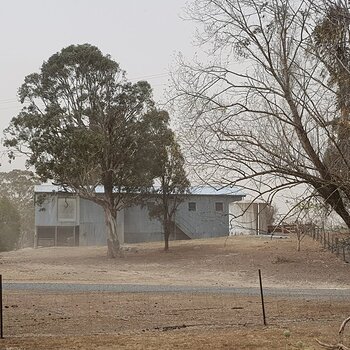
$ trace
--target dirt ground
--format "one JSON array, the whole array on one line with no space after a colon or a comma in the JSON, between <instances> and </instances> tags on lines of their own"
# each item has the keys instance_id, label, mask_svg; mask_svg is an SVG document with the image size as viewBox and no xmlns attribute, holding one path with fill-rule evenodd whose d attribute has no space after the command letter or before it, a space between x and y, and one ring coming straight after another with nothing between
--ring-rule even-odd
<instances>
[{"instance_id":1,"label":"dirt ground","mask_svg":"<svg viewBox=\"0 0 350 350\"><path fill-rule=\"evenodd\" d=\"M85 293L4 291L4 325L5 339L0 340L0 350L43 349L321 349L314 339L336 343L337 331L343 319L350 315L350 305L348 301L330 297L322 300L293 298L266 298L267 327L262 325L261 306L259 298L226 294L176 293ZM124 252L124 256L115 260L107 260L105 247L28 249L0 254L0 270L5 282L10 281L104 283L131 283L175 285L257 287L257 269L261 268L265 287L299 288L350 288L350 266L335 255L323 250L320 244L308 238L303 239L301 252L297 252L295 239L274 239L254 237L231 237L218 239L175 242L171 242L171 251L163 252L161 243L130 245ZM350 345L350 339L345 338L344 342Z\"/></svg>"}]
</instances>

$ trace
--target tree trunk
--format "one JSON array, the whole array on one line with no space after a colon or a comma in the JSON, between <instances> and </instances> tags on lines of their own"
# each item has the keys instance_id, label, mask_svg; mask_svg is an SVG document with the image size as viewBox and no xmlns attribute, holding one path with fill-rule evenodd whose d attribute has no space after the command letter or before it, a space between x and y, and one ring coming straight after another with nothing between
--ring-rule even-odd
<instances>
[{"instance_id":1,"label":"tree trunk","mask_svg":"<svg viewBox=\"0 0 350 350\"><path fill-rule=\"evenodd\" d=\"M169 250L169 235L166 233L163 234L165 235L164 238L165 245L164 246L164 250L167 251Z\"/></svg>"},{"instance_id":2,"label":"tree trunk","mask_svg":"<svg viewBox=\"0 0 350 350\"><path fill-rule=\"evenodd\" d=\"M320 183L315 186L314 184L314 186L318 192L323 198L327 204L329 204L332 208L343 220L347 226L349 229L350 227L350 215L344 203L344 201L340 193L338 188L335 185L331 184L326 185L321 183Z\"/></svg>"},{"instance_id":3,"label":"tree trunk","mask_svg":"<svg viewBox=\"0 0 350 350\"><path fill-rule=\"evenodd\" d=\"M297 236L297 251L300 252L301 248L301 237L299 236Z\"/></svg>"},{"instance_id":4,"label":"tree trunk","mask_svg":"<svg viewBox=\"0 0 350 350\"><path fill-rule=\"evenodd\" d=\"M110 258L116 258L120 253L120 243L117 232L117 211L109 208L110 207L106 206L104 208L107 233L107 256Z\"/></svg>"},{"instance_id":5,"label":"tree trunk","mask_svg":"<svg viewBox=\"0 0 350 350\"><path fill-rule=\"evenodd\" d=\"M171 231L171 222L167 219L165 219L164 222L163 226L164 232L164 241L165 245L164 246L164 250L167 251L169 250L169 238Z\"/></svg>"}]
</instances>

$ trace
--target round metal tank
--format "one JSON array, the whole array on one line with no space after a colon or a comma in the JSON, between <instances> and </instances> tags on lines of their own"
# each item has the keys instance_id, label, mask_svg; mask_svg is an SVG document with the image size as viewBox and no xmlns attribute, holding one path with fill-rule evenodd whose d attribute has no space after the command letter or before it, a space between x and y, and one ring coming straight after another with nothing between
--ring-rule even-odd
<instances>
[{"instance_id":1,"label":"round metal tank","mask_svg":"<svg viewBox=\"0 0 350 350\"><path fill-rule=\"evenodd\" d=\"M265 202L238 201L230 203L229 208L230 231L230 235L254 235L265 234L269 231L267 229L268 223L269 210L270 205Z\"/></svg>"}]
</instances>

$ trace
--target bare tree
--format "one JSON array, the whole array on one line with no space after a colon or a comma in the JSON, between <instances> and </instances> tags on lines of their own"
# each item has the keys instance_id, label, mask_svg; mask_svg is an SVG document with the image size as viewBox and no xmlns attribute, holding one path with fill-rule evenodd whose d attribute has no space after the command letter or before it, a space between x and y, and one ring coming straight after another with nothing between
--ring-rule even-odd
<instances>
[{"instance_id":1,"label":"bare tree","mask_svg":"<svg viewBox=\"0 0 350 350\"><path fill-rule=\"evenodd\" d=\"M348 175L347 147L340 147L339 117L344 110L339 98L344 92L337 75L332 74L329 66L343 63L335 56L338 51L327 50L320 29L318 37L316 29L324 22L333 2L274 0L269 2L258 0L196 0L188 10L189 17L204 27L198 37L199 43L210 55L211 63L203 64L197 60L188 63L180 57L178 69L173 74L174 96L173 100L183 116L184 132L190 143L190 155L199 176L228 185L239 184L255 191L257 195L268 194L270 200L281 190L298 187L311 189L312 195L319 197L342 218L350 228L350 216L347 204L350 197L350 185ZM335 13L340 16L348 15L347 7L339 1L342 10ZM341 71L341 77L349 75L345 65ZM340 21L343 25L348 26L347 21Z\"/></svg>"}]
</instances>

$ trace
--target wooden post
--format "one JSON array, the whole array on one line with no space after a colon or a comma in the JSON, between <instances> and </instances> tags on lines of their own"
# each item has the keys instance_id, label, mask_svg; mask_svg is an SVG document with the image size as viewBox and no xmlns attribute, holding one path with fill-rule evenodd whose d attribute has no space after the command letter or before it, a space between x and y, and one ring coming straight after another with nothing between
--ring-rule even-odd
<instances>
[{"instance_id":1,"label":"wooden post","mask_svg":"<svg viewBox=\"0 0 350 350\"><path fill-rule=\"evenodd\" d=\"M36 225L35 225L34 240L34 248L37 249L38 247L38 229Z\"/></svg>"},{"instance_id":2,"label":"wooden post","mask_svg":"<svg viewBox=\"0 0 350 350\"><path fill-rule=\"evenodd\" d=\"M3 292L2 279L2 275L0 275L0 338L2 339L4 338L3 333Z\"/></svg>"},{"instance_id":3,"label":"wooden post","mask_svg":"<svg viewBox=\"0 0 350 350\"><path fill-rule=\"evenodd\" d=\"M262 282L261 271L260 269L258 270L259 276L260 291L261 297L262 306L263 318L263 322L266 327L266 320L265 309L264 302L263 289Z\"/></svg>"},{"instance_id":4,"label":"wooden post","mask_svg":"<svg viewBox=\"0 0 350 350\"><path fill-rule=\"evenodd\" d=\"M345 247L344 243L342 246L343 257L343 261L346 262Z\"/></svg>"},{"instance_id":5,"label":"wooden post","mask_svg":"<svg viewBox=\"0 0 350 350\"><path fill-rule=\"evenodd\" d=\"M323 244L325 250L326 248L326 234L324 230L323 232Z\"/></svg>"},{"instance_id":6,"label":"wooden post","mask_svg":"<svg viewBox=\"0 0 350 350\"><path fill-rule=\"evenodd\" d=\"M339 256L339 239L337 236L335 239L335 245L336 255Z\"/></svg>"},{"instance_id":7,"label":"wooden post","mask_svg":"<svg viewBox=\"0 0 350 350\"><path fill-rule=\"evenodd\" d=\"M334 250L334 238L332 234L331 248L331 251L333 254Z\"/></svg>"},{"instance_id":8,"label":"wooden post","mask_svg":"<svg viewBox=\"0 0 350 350\"><path fill-rule=\"evenodd\" d=\"M330 250L330 236L329 238L330 234L331 233L327 232L327 236L328 244L327 243L328 247L328 250Z\"/></svg>"},{"instance_id":9,"label":"wooden post","mask_svg":"<svg viewBox=\"0 0 350 350\"><path fill-rule=\"evenodd\" d=\"M58 228L56 224L55 229L54 244L55 247L59 246L58 245Z\"/></svg>"}]
</instances>

